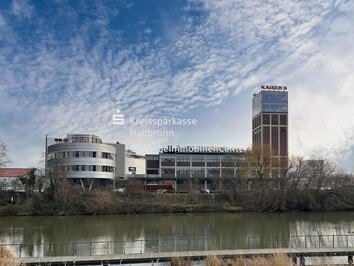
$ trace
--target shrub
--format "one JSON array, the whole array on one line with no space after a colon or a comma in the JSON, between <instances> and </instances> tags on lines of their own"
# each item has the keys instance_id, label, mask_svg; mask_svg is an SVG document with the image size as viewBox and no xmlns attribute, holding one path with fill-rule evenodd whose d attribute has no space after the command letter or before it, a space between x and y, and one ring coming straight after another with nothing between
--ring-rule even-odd
<instances>
[{"instance_id":1,"label":"shrub","mask_svg":"<svg viewBox=\"0 0 354 266\"><path fill-rule=\"evenodd\" d=\"M19 211L20 211L20 207L17 205L6 205L8 206L0 207L0 216L14 216L18 215Z\"/></svg>"},{"instance_id":2,"label":"shrub","mask_svg":"<svg viewBox=\"0 0 354 266\"><path fill-rule=\"evenodd\" d=\"M120 203L116 197L115 198L111 192L104 191L100 191L102 192L93 192L91 196L87 198L87 202L85 204L85 210L87 214L116 214Z\"/></svg>"}]
</instances>

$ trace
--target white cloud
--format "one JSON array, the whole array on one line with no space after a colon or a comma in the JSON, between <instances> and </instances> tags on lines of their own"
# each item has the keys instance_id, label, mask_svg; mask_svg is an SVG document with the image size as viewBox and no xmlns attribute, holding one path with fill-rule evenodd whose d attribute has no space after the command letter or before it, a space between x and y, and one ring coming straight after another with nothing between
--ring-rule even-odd
<instances>
[{"instance_id":1,"label":"white cloud","mask_svg":"<svg viewBox=\"0 0 354 266\"><path fill-rule=\"evenodd\" d=\"M13 0L12 3L12 10L13 12L16 16L29 18L31 17L33 8L32 7L28 2L27 0Z\"/></svg>"},{"instance_id":2,"label":"white cloud","mask_svg":"<svg viewBox=\"0 0 354 266\"><path fill-rule=\"evenodd\" d=\"M196 107L218 105L227 97L266 82L288 83L291 97L290 102L291 117L295 117L291 130L291 151L310 154L319 150L327 155L332 148L343 152L353 139L353 121L349 119L353 101L351 64L354 53L352 23L353 5L344 1L319 1L305 2L283 1L278 3L261 1L250 2L229 0L217 1L199 1L188 1L187 11L205 12L205 18L194 24L188 16L181 19L181 25L174 26L171 42L147 42L135 45L125 44L115 32L109 32L110 13L102 7L97 22L80 27L73 26L74 35L66 46L62 47L49 32L42 33L49 39L36 44L30 49L18 48L17 53L11 58L5 48L0 51L0 80L4 81L0 86L0 96L8 100L0 108L1 112L8 112L15 105L16 113L27 112L33 116L31 121L23 121L27 126L42 134L46 132L52 135L63 134L70 132L93 132L111 140L119 140L134 144L158 143L162 145L165 140L157 139L141 140L129 136L128 132L118 129L111 124L111 116L118 107L129 115L141 116L178 115ZM30 6L13 4L13 13L29 18L33 11ZM100 33L92 46L88 41L90 32L93 27ZM76 18L75 10L60 10ZM305 128L301 117L307 118L307 124ZM320 129L321 137L317 136L316 126ZM326 50L326 42L332 48ZM331 125L337 126L328 130Z\"/></svg>"}]
</instances>

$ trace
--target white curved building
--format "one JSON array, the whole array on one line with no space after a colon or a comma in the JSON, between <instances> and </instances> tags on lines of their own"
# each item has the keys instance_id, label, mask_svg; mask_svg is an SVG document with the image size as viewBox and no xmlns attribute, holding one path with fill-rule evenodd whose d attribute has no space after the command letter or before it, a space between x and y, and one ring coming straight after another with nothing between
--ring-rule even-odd
<instances>
[{"instance_id":1,"label":"white curved building","mask_svg":"<svg viewBox=\"0 0 354 266\"><path fill-rule=\"evenodd\" d=\"M112 185L116 175L116 148L111 144L107 144L103 143L101 138L97 136L89 134L73 134L61 139L55 139L55 144L48 146L47 151L47 165L49 173L55 174L55 171L59 170L65 173L65 177L78 184L84 185L85 181L89 180L96 185L108 187Z\"/></svg>"}]
</instances>

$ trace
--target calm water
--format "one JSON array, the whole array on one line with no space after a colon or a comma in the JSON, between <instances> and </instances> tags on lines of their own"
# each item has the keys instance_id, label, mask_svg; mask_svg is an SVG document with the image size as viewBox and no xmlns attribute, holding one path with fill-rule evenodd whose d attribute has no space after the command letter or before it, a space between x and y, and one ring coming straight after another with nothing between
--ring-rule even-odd
<instances>
[{"instance_id":1,"label":"calm water","mask_svg":"<svg viewBox=\"0 0 354 266\"><path fill-rule=\"evenodd\" d=\"M270 244L260 237L271 237L272 245L283 246L293 242L297 246L305 245L304 241L299 238L290 238L295 236L312 235L317 237L307 239L307 246L315 245L322 241L322 245L332 245L333 240L325 235L349 235L349 245L354 246L354 212L337 212L333 213L303 213L269 214L254 213L234 214L213 213L197 214L163 214L141 215L101 216L40 217L0 217L0 243L25 244L21 248L22 255L29 256L58 255L85 254L89 252L93 254L110 253L138 253L142 252L175 250L200 249L213 247L227 249L235 246L240 248L255 247ZM71 242L86 242L89 241L101 242L92 244L83 243L72 246ZM348 239L334 239L337 245L341 241L345 244ZM64 244L48 245L53 242L60 242ZM109 244L99 241L117 241ZM14 252L18 252L18 247L13 247Z\"/></svg>"}]
</instances>

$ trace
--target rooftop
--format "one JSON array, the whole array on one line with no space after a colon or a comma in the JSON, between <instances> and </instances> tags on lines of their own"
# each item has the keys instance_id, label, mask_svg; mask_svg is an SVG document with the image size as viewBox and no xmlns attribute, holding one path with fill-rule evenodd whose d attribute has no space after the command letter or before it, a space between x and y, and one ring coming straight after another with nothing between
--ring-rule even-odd
<instances>
[{"instance_id":1,"label":"rooftop","mask_svg":"<svg viewBox=\"0 0 354 266\"><path fill-rule=\"evenodd\" d=\"M22 177L27 175L31 170L31 168L0 168L0 177Z\"/></svg>"}]
</instances>

